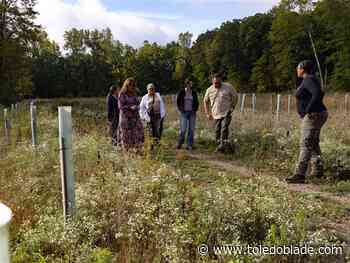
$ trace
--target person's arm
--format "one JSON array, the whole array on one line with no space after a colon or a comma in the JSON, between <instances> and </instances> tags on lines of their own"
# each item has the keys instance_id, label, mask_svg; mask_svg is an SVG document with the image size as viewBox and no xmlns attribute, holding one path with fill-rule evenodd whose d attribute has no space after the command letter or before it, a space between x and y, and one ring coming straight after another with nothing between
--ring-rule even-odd
<instances>
[{"instance_id":1,"label":"person's arm","mask_svg":"<svg viewBox=\"0 0 350 263\"><path fill-rule=\"evenodd\" d=\"M107 101L107 118L108 122L112 122L113 120L113 116L114 116L113 112L114 112L113 106L113 102L111 96L108 96Z\"/></svg>"},{"instance_id":2,"label":"person's arm","mask_svg":"<svg viewBox=\"0 0 350 263\"><path fill-rule=\"evenodd\" d=\"M302 98L302 93L303 95L304 91L303 81L298 87L295 92L294 95L296 99L296 105L295 103L296 110L301 118L304 118L305 114L305 112L302 112L301 102Z\"/></svg>"},{"instance_id":3,"label":"person's arm","mask_svg":"<svg viewBox=\"0 0 350 263\"><path fill-rule=\"evenodd\" d=\"M119 95L116 97L116 101L115 105L116 109L115 108L118 117L119 119L119 114L120 112L118 99Z\"/></svg>"},{"instance_id":4,"label":"person's arm","mask_svg":"<svg viewBox=\"0 0 350 263\"><path fill-rule=\"evenodd\" d=\"M238 102L238 94L234 88L232 87L231 93L232 99L232 108L231 106L232 111L234 110Z\"/></svg>"},{"instance_id":5,"label":"person's arm","mask_svg":"<svg viewBox=\"0 0 350 263\"><path fill-rule=\"evenodd\" d=\"M209 93L209 89L207 89L207 90L204 97L203 101L205 113L208 119L211 119L212 117L212 115L210 113L210 102Z\"/></svg>"},{"instance_id":6,"label":"person's arm","mask_svg":"<svg viewBox=\"0 0 350 263\"><path fill-rule=\"evenodd\" d=\"M295 96L296 98L300 98L301 94L302 96L303 89L303 85L300 85L295 92Z\"/></svg>"},{"instance_id":7,"label":"person's arm","mask_svg":"<svg viewBox=\"0 0 350 263\"><path fill-rule=\"evenodd\" d=\"M128 103L127 105L126 95L122 94L121 94L118 99L118 104L120 112L121 111L126 112L131 110L131 107Z\"/></svg>"},{"instance_id":8,"label":"person's arm","mask_svg":"<svg viewBox=\"0 0 350 263\"><path fill-rule=\"evenodd\" d=\"M305 113L307 114L311 113L311 109L321 100L322 96L321 88L311 79L307 79L305 84L305 88L311 93L312 97L309 102L306 108Z\"/></svg>"},{"instance_id":9,"label":"person's arm","mask_svg":"<svg viewBox=\"0 0 350 263\"><path fill-rule=\"evenodd\" d=\"M198 95L196 91L193 91L193 96L194 102L193 100L194 104L194 111L197 112L199 108L199 102Z\"/></svg>"},{"instance_id":10,"label":"person's arm","mask_svg":"<svg viewBox=\"0 0 350 263\"><path fill-rule=\"evenodd\" d=\"M157 96L158 95L160 102L160 110L161 118L164 118L166 114L165 107L165 105L163 99L158 92Z\"/></svg>"},{"instance_id":11,"label":"person's arm","mask_svg":"<svg viewBox=\"0 0 350 263\"><path fill-rule=\"evenodd\" d=\"M176 98L177 106L178 111L181 112L182 111L181 106L181 95L182 91L180 90L177 94Z\"/></svg>"},{"instance_id":12,"label":"person's arm","mask_svg":"<svg viewBox=\"0 0 350 263\"><path fill-rule=\"evenodd\" d=\"M147 110L147 98L148 97L144 96L141 101L140 106L139 112L141 119L146 120L144 121L149 121L149 118Z\"/></svg>"},{"instance_id":13,"label":"person's arm","mask_svg":"<svg viewBox=\"0 0 350 263\"><path fill-rule=\"evenodd\" d=\"M131 106L132 110L137 111L139 111L140 107L140 101L138 97L136 96L135 95L136 100L135 104Z\"/></svg>"}]
</instances>

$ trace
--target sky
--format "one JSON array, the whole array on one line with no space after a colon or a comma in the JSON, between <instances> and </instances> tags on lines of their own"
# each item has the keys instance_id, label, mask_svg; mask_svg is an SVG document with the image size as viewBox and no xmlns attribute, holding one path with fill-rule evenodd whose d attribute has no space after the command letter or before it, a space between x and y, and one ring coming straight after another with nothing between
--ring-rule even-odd
<instances>
[{"instance_id":1,"label":"sky","mask_svg":"<svg viewBox=\"0 0 350 263\"><path fill-rule=\"evenodd\" d=\"M172 41L176 41L179 33L190 31L194 36L193 41L199 34L220 26L223 22L252 15L270 10L273 6L277 4L279 0L38 0L36 9L39 13L37 19L37 23L42 25L51 39L63 46L63 35L65 31L72 28L93 29L102 29L107 27L111 28L114 38L126 44L136 47L142 46L144 41L155 42L161 44L165 44Z\"/></svg>"}]
</instances>

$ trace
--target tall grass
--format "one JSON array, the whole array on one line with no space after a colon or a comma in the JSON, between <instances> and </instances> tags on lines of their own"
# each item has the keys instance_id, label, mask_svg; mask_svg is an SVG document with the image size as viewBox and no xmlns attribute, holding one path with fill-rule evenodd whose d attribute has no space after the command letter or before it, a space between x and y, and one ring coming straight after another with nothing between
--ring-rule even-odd
<instances>
[{"instance_id":1,"label":"tall grass","mask_svg":"<svg viewBox=\"0 0 350 263\"><path fill-rule=\"evenodd\" d=\"M311 195L301 195L290 192L281 186L278 178L265 177L261 168L274 169L281 176L290 172L298 152L299 122L296 114L283 112L278 123L274 117L269 96L258 97L257 113L250 112L249 99L245 113L234 112L231 139L236 146L235 151L225 156L227 160L233 159L247 166L257 167L256 172L245 177L225 169L215 167L203 160L195 160L185 153L181 157L174 152L179 127L178 114L171 98L167 98L167 110L166 125L161 146L152 155L147 149L142 156L127 154L112 147L106 131L105 99L47 100L38 102L39 145L35 150L30 143L29 111L26 107L14 120L11 144L1 148L0 165L0 200L12 208L15 216L11 226L12 262L210 262L254 262L259 259L263 262L345 262L345 257L256 257L242 256L230 257L210 255L202 258L197 252L197 246L201 244L209 245L233 243L243 245L266 244L296 244L301 242L341 244L348 241L326 226L325 222L345 219L347 215L344 207ZM67 224L63 224L59 167L57 105L73 105L73 148L76 183L77 213ZM341 162L345 167L349 151L349 121L345 113L327 100L331 114L322 134L322 143L329 179L333 176L332 164ZM202 107L199 113L196 137L197 149L194 154L211 153L214 147L213 123L206 121ZM331 189L346 192L348 187L343 183L335 182L336 187ZM331 181L327 180L326 188L332 187Z\"/></svg>"}]
</instances>

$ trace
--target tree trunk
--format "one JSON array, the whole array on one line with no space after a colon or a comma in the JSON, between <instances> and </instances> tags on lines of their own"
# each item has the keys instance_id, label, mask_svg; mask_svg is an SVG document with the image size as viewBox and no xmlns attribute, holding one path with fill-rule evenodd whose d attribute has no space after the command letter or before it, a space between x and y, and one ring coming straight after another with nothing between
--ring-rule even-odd
<instances>
[{"instance_id":1,"label":"tree trunk","mask_svg":"<svg viewBox=\"0 0 350 263\"><path fill-rule=\"evenodd\" d=\"M6 7L7 3L6 0L1 0L1 12L0 33L0 49L2 48L1 45L4 45L4 43L6 36ZM0 51L0 72L4 72L5 68L4 69L5 63L3 54L1 54L1 49ZM1 75L0 77L1 79Z\"/></svg>"}]
</instances>

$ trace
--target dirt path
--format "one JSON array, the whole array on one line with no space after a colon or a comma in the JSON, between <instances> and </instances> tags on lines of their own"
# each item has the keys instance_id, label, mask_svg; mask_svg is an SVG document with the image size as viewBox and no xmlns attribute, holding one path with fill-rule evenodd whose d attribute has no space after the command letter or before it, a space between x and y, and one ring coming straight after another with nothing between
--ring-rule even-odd
<instances>
[{"instance_id":1,"label":"dirt path","mask_svg":"<svg viewBox=\"0 0 350 263\"><path fill-rule=\"evenodd\" d=\"M294 192L313 194L316 194L323 198L328 199L343 205L348 205L350 209L350 195L340 196L333 193L327 192L322 191L318 185L310 184L288 184L283 181L279 181L280 186ZM233 161L223 160L218 159L217 154L216 156L207 154L192 154L190 157L199 160L204 160L208 163L212 165L231 172L235 172L239 174L244 177L248 177L253 176L255 172L254 170L241 165ZM264 171L262 176L264 176L276 179L276 177L271 173Z\"/></svg>"},{"instance_id":2,"label":"dirt path","mask_svg":"<svg viewBox=\"0 0 350 263\"><path fill-rule=\"evenodd\" d=\"M291 192L303 193L308 194L314 194L319 196L324 199L343 205L347 207L348 214L342 220L338 221L325 221L323 225L325 228L330 229L336 231L338 236L350 243L350 195L344 196L339 196L335 194L328 192L322 191L320 187L316 185L312 184L288 184L280 179L279 184L283 188L284 188ZM190 155L190 157L197 160L201 160L205 161L215 167L220 168L229 172L234 172L238 174L243 177L252 177L257 173L254 170L241 165L233 161L223 160L218 159L218 155L203 154L199 154L195 153ZM269 172L264 171L262 175L271 178L276 179L276 176Z\"/></svg>"}]
</instances>

